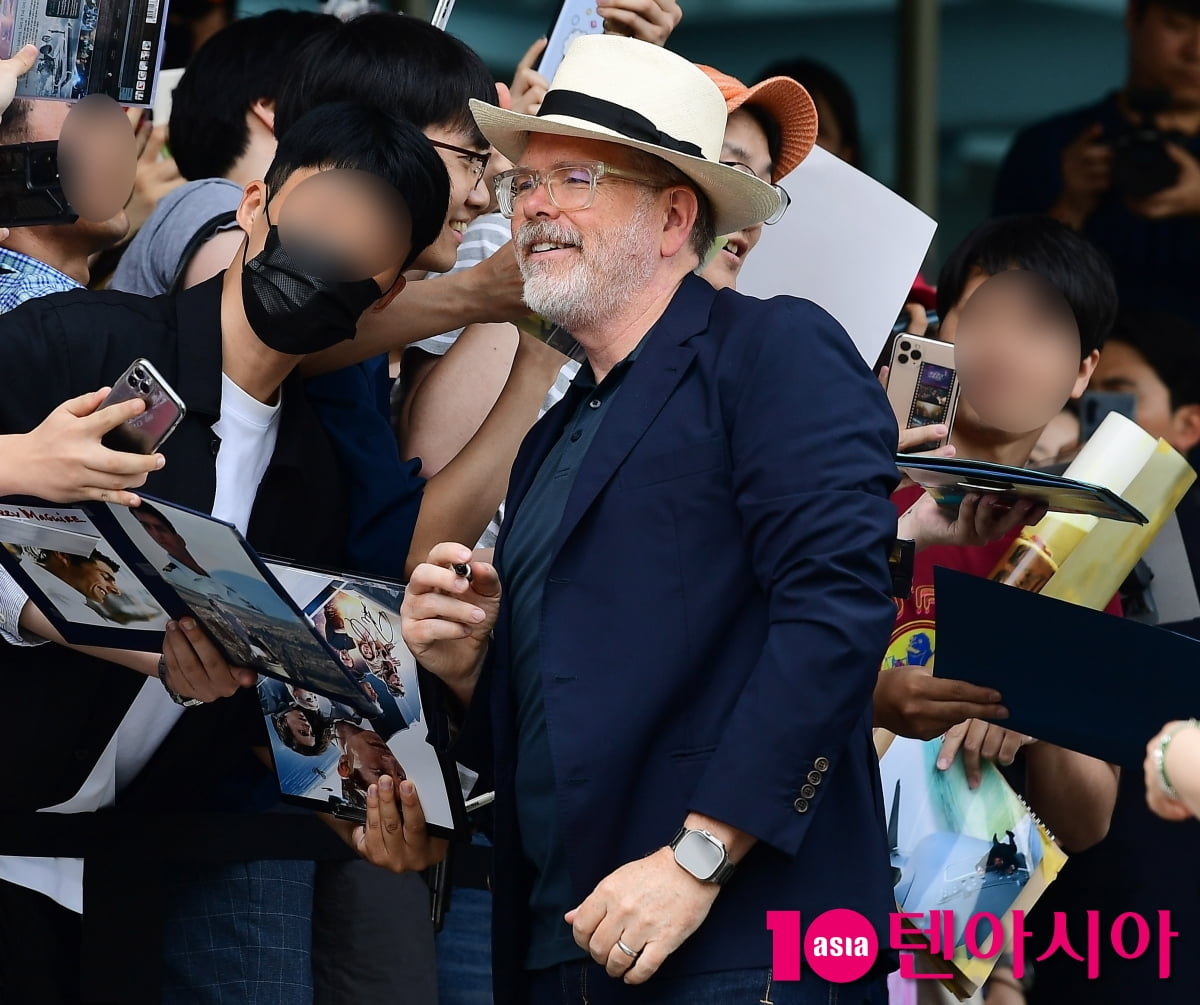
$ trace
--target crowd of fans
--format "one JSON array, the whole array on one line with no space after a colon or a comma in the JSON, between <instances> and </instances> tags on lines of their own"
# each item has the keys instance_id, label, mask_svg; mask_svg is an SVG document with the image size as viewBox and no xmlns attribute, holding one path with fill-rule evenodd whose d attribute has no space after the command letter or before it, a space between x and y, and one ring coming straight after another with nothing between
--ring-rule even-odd
<instances>
[{"instance_id":1,"label":"crowd of fans","mask_svg":"<svg viewBox=\"0 0 1200 1005\"><path fill-rule=\"evenodd\" d=\"M433 735L496 796L455 844L427 834L414 781L384 768L365 790L366 825L281 810L252 672L231 664L192 618L169 624L162 654L71 646L7 573L0 573L0 655L18 716L15 743L32 767L10 774L0 848L0 1001L45 1003L708 1002L935 1002L936 984L898 980L886 945L892 894L873 729L941 743L938 767L995 762L1072 857L1037 909L1064 913L1081 944L1089 918L1168 910L1180 936L1170 981L1108 949L1099 982L1062 955L1019 975L1006 954L977 998L993 1003L1192 1001L1200 984L1200 956L1184 947L1200 934L1200 729L1187 708L1148 742L1145 776L1004 728L1003 691L934 676L937 566L986 577L1040 507L973 495L953 514L898 474L893 454L939 438L937 453L1018 466L1061 466L1081 447L1080 400L1088 390L1132 394L1134 421L1189 456L1200 436L1200 2L1129 0L1127 78L1100 102L1019 133L997 178L993 211L897 309L908 331L953 343L968 302L989 279L1016 269L1035 275L1070 308L1069 335L994 340L986 349L993 401L961 400L953 426L898 430L881 387L834 319L807 301L740 297L737 277L762 235L789 207L780 184L817 144L860 169L864 144L852 91L831 68L804 58L771 65L753 85L669 51L687 0L605 0L606 35L577 41L552 82L534 69L546 43L535 41L506 85L461 40L412 16L377 12L345 17L281 10L235 20L216 2L175 11L172 46L191 51L166 124L130 113L137 172L125 207L105 219L7 229L0 240L0 494L139 506L139 489L231 522L264 555L407 582L402 633L426 674ZM885 948L871 973L847 986L772 980L766 910L852 908L875 924ZM145 407L139 399L101 409L109 385L135 357L149 359L187 404L187 418L156 454L115 452L100 440ZM12 96L37 55L28 47L0 65L0 144L60 140L71 105ZM289 748L310 754L354 739L322 733L319 696L272 681L271 723ZM913 542L911 593L893 600L887 558L896 539ZM1177 511L1191 567L1200 571L1200 490ZM1109 615L1144 606L1145 576L1111 600ZM427 884L449 901L435 939Z\"/></svg>"}]
</instances>

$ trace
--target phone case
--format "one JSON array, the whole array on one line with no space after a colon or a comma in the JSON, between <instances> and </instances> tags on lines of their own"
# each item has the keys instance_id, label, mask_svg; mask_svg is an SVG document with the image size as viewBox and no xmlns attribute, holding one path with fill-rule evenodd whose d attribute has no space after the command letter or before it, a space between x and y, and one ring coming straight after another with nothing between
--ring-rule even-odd
<instances>
[{"instance_id":1,"label":"phone case","mask_svg":"<svg viewBox=\"0 0 1200 1005\"><path fill-rule=\"evenodd\" d=\"M548 41L536 70L551 81L570 45L578 36L603 33L603 18L596 12L597 0L564 0L547 34Z\"/></svg>"},{"instance_id":2,"label":"phone case","mask_svg":"<svg viewBox=\"0 0 1200 1005\"><path fill-rule=\"evenodd\" d=\"M929 338L905 334L896 338L890 363L887 395L901 430L940 424L952 426L959 396L959 386L954 361L953 344ZM930 441L927 449L939 448L948 438Z\"/></svg>"},{"instance_id":3,"label":"phone case","mask_svg":"<svg viewBox=\"0 0 1200 1005\"><path fill-rule=\"evenodd\" d=\"M147 403L145 411L107 433L102 441L105 446L115 450L146 454L154 453L175 429L186 413L184 403L150 363L144 357L136 360L120 377L101 407L105 407L139 397Z\"/></svg>"}]
</instances>

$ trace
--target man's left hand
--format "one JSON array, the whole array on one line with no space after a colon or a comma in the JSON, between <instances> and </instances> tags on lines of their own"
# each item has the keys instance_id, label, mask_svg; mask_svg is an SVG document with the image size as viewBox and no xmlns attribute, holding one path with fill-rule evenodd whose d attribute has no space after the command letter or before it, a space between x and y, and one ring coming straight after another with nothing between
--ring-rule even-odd
<instances>
[{"instance_id":1,"label":"man's left hand","mask_svg":"<svg viewBox=\"0 0 1200 1005\"><path fill-rule=\"evenodd\" d=\"M1200 215L1200 162L1180 146L1168 143L1166 149L1169 155L1180 167L1179 179L1172 186L1141 200L1129 202L1130 209L1147 219L1156 220L1188 215Z\"/></svg>"},{"instance_id":2,"label":"man's left hand","mask_svg":"<svg viewBox=\"0 0 1200 1005\"><path fill-rule=\"evenodd\" d=\"M667 958L705 921L721 887L701 882L678 865L670 848L665 847L647 857L625 865L606 877L580 906L564 915L576 941L612 977L623 977L627 984L642 984L651 978ZM618 946L618 940L638 955L632 958Z\"/></svg>"}]
</instances>

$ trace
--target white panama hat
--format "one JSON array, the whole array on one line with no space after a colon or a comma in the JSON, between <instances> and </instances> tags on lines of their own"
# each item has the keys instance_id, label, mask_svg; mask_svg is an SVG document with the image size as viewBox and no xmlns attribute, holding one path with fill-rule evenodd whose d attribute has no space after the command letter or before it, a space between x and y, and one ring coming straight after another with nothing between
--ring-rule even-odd
<instances>
[{"instance_id":1,"label":"white panama hat","mask_svg":"<svg viewBox=\"0 0 1200 1005\"><path fill-rule=\"evenodd\" d=\"M482 134L509 160L519 163L531 133L601 140L647 152L672 164L696 184L712 204L716 234L729 234L765 220L777 210L780 196L770 184L719 163L727 119L726 102L717 86L695 64L661 47L620 35L582 36L571 44L535 117L513 112L473 99L469 105Z\"/></svg>"}]
</instances>

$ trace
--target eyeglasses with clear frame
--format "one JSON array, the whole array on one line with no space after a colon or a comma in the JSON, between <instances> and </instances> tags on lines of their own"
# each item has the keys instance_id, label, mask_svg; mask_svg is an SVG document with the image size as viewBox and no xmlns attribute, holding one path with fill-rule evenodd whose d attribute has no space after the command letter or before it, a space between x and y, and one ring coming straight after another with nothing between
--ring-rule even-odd
<instances>
[{"instance_id":1,"label":"eyeglasses with clear frame","mask_svg":"<svg viewBox=\"0 0 1200 1005\"><path fill-rule=\"evenodd\" d=\"M575 211L589 208L594 202L598 182L606 178L628 181L654 187L662 187L662 181L636 172L619 169L600 161L581 161L557 165L545 172L519 167L502 172L496 176L494 183L495 192L501 213L508 218L512 217L520 200L531 194L540 186L545 184L550 202L561 211Z\"/></svg>"},{"instance_id":2,"label":"eyeglasses with clear frame","mask_svg":"<svg viewBox=\"0 0 1200 1005\"><path fill-rule=\"evenodd\" d=\"M439 141L429 140L430 144L436 148L446 150L459 155L467 169L474 179L472 190L477 188L485 173L492 154L463 148Z\"/></svg>"},{"instance_id":3,"label":"eyeglasses with clear frame","mask_svg":"<svg viewBox=\"0 0 1200 1005\"><path fill-rule=\"evenodd\" d=\"M791 203L791 198L787 191L780 185L761 178L750 166L742 162L732 161L721 161L723 165L734 169L768 183L778 193L780 200L778 209L763 222L769 226L779 222L785 214Z\"/></svg>"}]
</instances>

